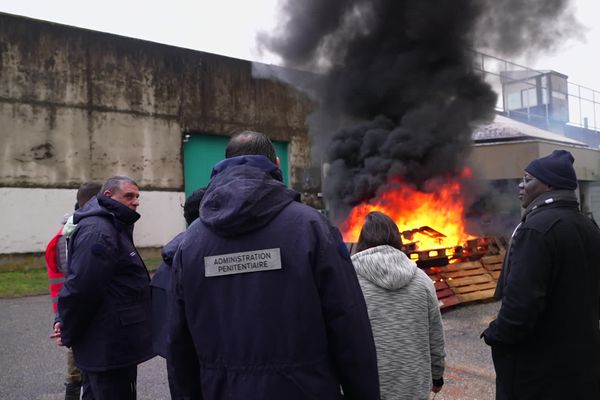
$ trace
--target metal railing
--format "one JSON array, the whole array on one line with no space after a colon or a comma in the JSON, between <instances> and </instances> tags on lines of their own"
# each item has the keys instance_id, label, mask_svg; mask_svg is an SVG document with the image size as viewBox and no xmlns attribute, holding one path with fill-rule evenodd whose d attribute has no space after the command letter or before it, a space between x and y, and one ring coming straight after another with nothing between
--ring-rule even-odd
<instances>
[{"instance_id":1,"label":"metal railing","mask_svg":"<svg viewBox=\"0 0 600 400\"><path fill-rule=\"evenodd\" d=\"M552 109L552 105L560 102L564 103L563 119L567 124L599 131L600 127L600 91L566 81L566 85L561 88L553 88L549 79L538 79L538 77L548 76L551 71L543 71L533 69L496 57L475 51L475 69L481 72L486 80L498 95L496 110L500 111L509 116L516 114L521 118L533 121L543 121L547 124L551 123L558 110ZM522 106L510 107L511 103L514 99L505 98L507 92L506 88L511 85L519 85L520 96L514 93L510 93L517 96L516 102ZM545 94L546 98L539 99L539 93ZM559 71L552 71L555 75L561 75ZM530 96L537 102L530 101ZM556 96L552 100L550 96Z\"/></svg>"}]
</instances>

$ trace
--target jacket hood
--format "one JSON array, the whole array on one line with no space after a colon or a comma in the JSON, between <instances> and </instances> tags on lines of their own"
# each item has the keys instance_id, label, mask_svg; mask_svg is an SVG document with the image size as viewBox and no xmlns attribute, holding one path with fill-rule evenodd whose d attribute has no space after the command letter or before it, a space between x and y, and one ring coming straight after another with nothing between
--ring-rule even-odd
<instances>
[{"instance_id":1,"label":"jacket hood","mask_svg":"<svg viewBox=\"0 0 600 400\"><path fill-rule=\"evenodd\" d=\"M365 250L357 253L352 256L352 261L356 270L358 275L378 286L385 289L392 290L398 289L404 287L412 280L416 273L417 269L416 264L407 257L404 253L399 250L387 245L382 245Z\"/></svg>"},{"instance_id":2,"label":"jacket hood","mask_svg":"<svg viewBox=\"0 0 600 400\"><path fill-rule=\"evenodd\" d=\"M72 222L72 219L73 213L66 213L65 215L64 213L61 223L63 225L65 225L69 220L70 218Z\"/></svg>"},{"instance_id":3,"label":"jacket hood","mask_svg":"<svg viewBox=\"0 0 600 400\"><path fill-rule=\"evenodd\" d=\"M181 232L163 247L161 254L164 262L170 266L172 266L173 260L176 252L180 244L184 237L185 232Z\"/></svg>"},{"instance_id":4,"label":"jacket hood","mask_svg":"<svg viewBox=\"0 0 600 400\"><path fill-rule=\"evenodd\" d=\"M299 201L299 193L287 188L281 181L281 172L278 167L264 156L240 156L223 160L214 167L211 176L211 181L200 206L200 221L216 234L222 237L229 237L236 236L257 230L268 223L284 208L293 201Z\"/></svg>"},{"instance_id":5,"label":"jacket hood","mask_svg":"<svg viewBox=\"0 0 600 400\"><path fill-rule=\"evenodd\" d=\"M132 225L140 218L140 214L119 202L101 194L98 194L97 196L89 201L80 209L75 212L73 218L73 223L78 224L82 219L93 216L101 216L107 218L115 219L126 225Z\"/></svg>"},{"instance_id":6,"label":"jacket hood","mask_svg":"<svg viewBox=\"0 0 600 400\"><path fill-rule=\"evenodd\" d=\"M73 221L74 215L70 215L63 227L63 228L62 232L63 236L67 238L71 236L77 225L73 223Z\"/></svg>"}]
</instances>

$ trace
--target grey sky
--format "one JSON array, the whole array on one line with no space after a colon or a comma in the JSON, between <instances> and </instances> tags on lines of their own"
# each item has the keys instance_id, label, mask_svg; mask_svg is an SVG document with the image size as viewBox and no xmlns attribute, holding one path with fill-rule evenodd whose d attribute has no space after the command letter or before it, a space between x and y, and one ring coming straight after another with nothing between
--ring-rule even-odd
<instances>
[{"instance_id":1,"label":"grey sky","mask_svg":"<svg viewBox=\"0 0 600 400\"><path fill-rule=\"evenodd\" d=\"M549 69L569 75L569 82L585 86L600 91L600 0L572 0L577 10L577 18L586 27L585 38L567 40L555 54L540 54L534 62L527 61L526 57L519 61L527 66L538 69Z\"/></svg>"},{"instance_id":2,"label":"grey sky","mask_svg":"<svg viewBox=\"0 0 600 400\"><path fill-rule=\"evenodd\" d=\"M105 0L101 1L69 0L1 0L0 11L76 26L188 48L245 59L277 63L277 59L262 56L256 51L254 39L257 30L268 30L275 25L277 0L256 0L250 1L228 0L173 0L169 2L162 0ZM600 29L599 24L600 0L573 0L579 20L588 28L584 38L568 40L555 54L528 54L514 61L536 69L551 69L568 75L570 82L586 86L600 91Z\"/></svg>"}]
</instances>

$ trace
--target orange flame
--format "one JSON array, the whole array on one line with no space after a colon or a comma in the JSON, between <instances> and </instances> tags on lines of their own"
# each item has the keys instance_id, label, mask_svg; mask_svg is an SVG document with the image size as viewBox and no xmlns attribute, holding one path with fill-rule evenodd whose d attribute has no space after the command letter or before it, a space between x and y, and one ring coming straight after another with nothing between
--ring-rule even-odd
<instances>
[{"instance_id":1,"label":"orange flame","mask_svg":"<svg viewBox=\"0 0 600 400\"><path fill-rule=\"evenodd\" d=\"M363 203L353 208L349 216L340 228L345 242L357 242L365 217L369 212L378 211L385 213L393 219L401 232L412 230L427 226L444 235L443 237L434 237L423 233L415 232L412 239L403 238L403 242L416 242L417 249L433 249L453 247L460 245L473 237L466 232L463 220L464 202L461 193L462 186L459 179L453 179L436 187L435 191L427 192L420 192L413 187L402 182L392 189L381 194L378 198L367 203ZM466 167L462 175L462 179L471 177L471 171Z\"/></svg>"}]
</instances>

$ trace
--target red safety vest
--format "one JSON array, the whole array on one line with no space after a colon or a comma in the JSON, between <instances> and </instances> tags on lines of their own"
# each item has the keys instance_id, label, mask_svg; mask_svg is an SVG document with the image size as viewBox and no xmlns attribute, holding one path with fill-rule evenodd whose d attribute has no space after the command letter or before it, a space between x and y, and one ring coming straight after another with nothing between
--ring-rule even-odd
<instances>
[{"instance_id":1,"label":"red safety vest","mask_svg":"<svg viewBox=\"0 0 600 400\"><path fill-rule=\"evenodd\" d=\"M47 272L49 281L49 288L53 309L56 314L57 308L58 294L65 280L64 274L60 271L58 263L58 242L62 235L63 228L61 227L55 236L51 239L46 248L45 256L47 268Z\"/></svg>"}]
</instances>

